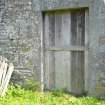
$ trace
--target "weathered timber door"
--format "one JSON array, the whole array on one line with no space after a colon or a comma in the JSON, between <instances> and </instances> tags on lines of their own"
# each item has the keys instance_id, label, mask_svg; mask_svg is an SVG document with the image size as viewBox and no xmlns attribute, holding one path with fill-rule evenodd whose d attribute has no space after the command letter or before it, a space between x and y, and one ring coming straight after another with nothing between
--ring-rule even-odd
<instances>
[{"instance_id":1,"label":"weathered timber door","mask_svg":"<svg viewBox=\"0 0 105 105\"><path fill-rule=\"evenodd\" d=\"M85 58L85 52L87 52L85 47L86 45L86 37L85 32L86 28L85 21L86 23L85 13L86 15L85 10L81 10L71 11L67 10L69 11L63 11L49 12L45 13L44 26L45 44L45 88L47 89L51 89L55 88L60 89L65 89L70 92L76 94L80 94L84 93L85 83L85 63L86 65Z\"/></svg>"}]
</instances>

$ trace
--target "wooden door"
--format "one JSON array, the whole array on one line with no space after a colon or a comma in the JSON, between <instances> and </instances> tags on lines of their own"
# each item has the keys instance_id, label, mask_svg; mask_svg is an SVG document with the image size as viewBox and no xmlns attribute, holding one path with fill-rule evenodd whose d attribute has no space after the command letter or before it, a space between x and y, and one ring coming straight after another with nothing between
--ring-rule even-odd
<instances>
[{"instance_id":1,"label":"wooden door","mask_svg":"<svg viewBox=\"0 0 105 105\"><path fill-rule=\"evenodd\" d=\"M51 89L55 88L60 89L65 89L70 92L77 94L81 94L84 92L85 80L84 74L85 72L85 49L86 51L85 44L85 10L79 10L77 11L65 11L47 12L45 15L44 25L45 45L45 88L47 89Z\"/></svg>"}]
</instances>

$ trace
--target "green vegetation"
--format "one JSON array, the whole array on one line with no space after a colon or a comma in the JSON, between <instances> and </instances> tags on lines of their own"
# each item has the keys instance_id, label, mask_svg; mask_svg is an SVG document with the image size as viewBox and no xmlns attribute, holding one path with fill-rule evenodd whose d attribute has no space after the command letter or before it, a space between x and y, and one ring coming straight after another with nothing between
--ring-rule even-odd
<instances>
[{"instance_id":1,"label":"green vegetation","mask_svg":"<svg viewBox=\"0 0 105 105\"><path fill-rule=\"evenodd\" d=\"M9 89L6 95L6 96L0 98L0 105L105 105L105 101L98 100L94 98L90 97L85 97L77 98L73 96L71 96L67 94L66 94L62 91L47 92L47 93L34 92L29 90L25 90L18 86L9 86Z\"/></svg>"},{"instance_id":2,"label":"green vegetation","mask_svg":"<svg viewBox=\"0 0 105 105\"><path fill-rule=\"evenodd\" d=\"M35 92L36 90L37 92L40 87L40 83L36 81L33 77L28 78L26 79L26 83L25 83L24 87L26 90L30 90L34 92Z\"/></svg>"}]
</instances>

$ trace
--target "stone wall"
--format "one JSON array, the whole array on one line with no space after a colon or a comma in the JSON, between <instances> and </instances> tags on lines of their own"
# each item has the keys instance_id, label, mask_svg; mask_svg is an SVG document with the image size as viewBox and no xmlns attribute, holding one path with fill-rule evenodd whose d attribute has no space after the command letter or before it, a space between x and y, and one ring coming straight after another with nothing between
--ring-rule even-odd
<instances>
[{"instance_id":1,"label":"stone wall","mask_svg":"<svg viewBox=\"0 0 105 105\"><path fill-rule=\"evenodd\" d=\"M45 11L54 10L70 9L77 8L82 8L87 7L89 9L88 28L87 30L88 34L88 45L87 43L88 49L88 68L86 72L85 71L85 76L88 76L85 79L86 84L85 86L86 92L87 90L88 95L99 96L97 97L105 98L105 0L42 0L41 3L41 10Z\"/></svg>"},{"instance_id":2,"label":"stone wall","mask_svg":"<svg viewBox=\"0 0 105 105\"><path fill-rule=\"evenodd\" d=\"M36 79L40 80L41 76L41 31L42 33L41 26L42 22L41 19L41 15L42 11L54 10L59 9L57 10L65 9L88 7L89 9L89 30L88 28L89 36L89 48L88 67L87 76L88 74L87 81L86 79L87 83L86 89L87 87L88 94L97 96L101 96L105 97L105 45L105 1L103 0L0 0L0 55L2 55L9 59L10 61L14 63L15 69L12 79L20 84L24 83L24 79L29 77L33 77Z\"/></svg>"},{"instance_id":3,"label":"stone wall","mask_svg":"<svg viewBox=\"0 0 105 105\"><path fill-rule=\"evenodd\" d=\"M30 0L0 0L0 55L2 55L9 59L10 61L14 63L15 69L14 73L13 74L13 80L17 81L18 83L22 83L24 82L24 78L33 76L35 78L36 76L34 75L39 75L37 71L41 70L40 69L40 36L38 32L39 28L38 14L32 7L32 1ZM14 75L17 74L18 76Z\"/></svg>"},{"instance_id":4,"label":"stone wall","mask_svg":"<svg viewBox=\"0 0 105 105\"><path fill-rule=\"evenodd\" d=\"M92 21L90 28L91 33L90 46L90 52L91 50L89 62L91 63L90 66L90 71L89 69L91 76L90 74L91 79L90 86L90 93L96 95L94 96L98 96L102 98L105 98L105 1L103 0L99 0L101 1L96 0L96 2L95 0L92 6L92 13L93 13L91 17Z\"/></svg>"}]
</instances>

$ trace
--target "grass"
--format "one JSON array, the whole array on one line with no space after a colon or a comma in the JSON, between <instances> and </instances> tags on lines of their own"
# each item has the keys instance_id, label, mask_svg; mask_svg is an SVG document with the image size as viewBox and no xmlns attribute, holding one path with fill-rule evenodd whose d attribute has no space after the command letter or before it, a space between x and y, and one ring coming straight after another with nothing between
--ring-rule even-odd
<instances>
[{"instance_id":1,"label":"grass","mask_svg":"<svg viewBox=\"0 0 105 105\"><path fill-rule=\"evenodd\" d=\"M9 86L9 89L6 95L6 96L0 98L0 105L105 105L105 101L98 100L94 98L90 97L83 97L77 98L73 96L67 95L69 94L64 93L61 91L48 92L46 93L34 92L27 90L25 90L18 86L17 87L11 86Z\"/></svg>"}]
</instances>

